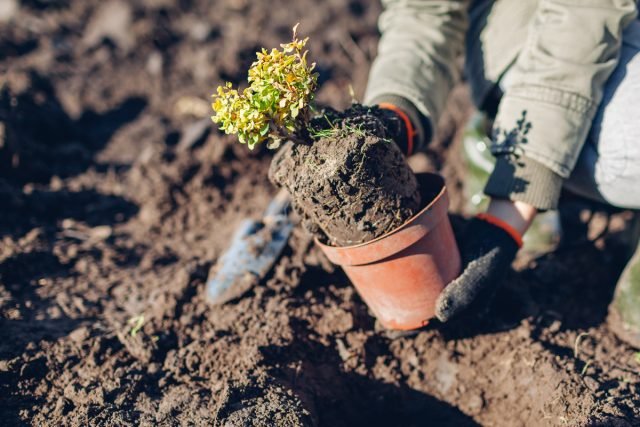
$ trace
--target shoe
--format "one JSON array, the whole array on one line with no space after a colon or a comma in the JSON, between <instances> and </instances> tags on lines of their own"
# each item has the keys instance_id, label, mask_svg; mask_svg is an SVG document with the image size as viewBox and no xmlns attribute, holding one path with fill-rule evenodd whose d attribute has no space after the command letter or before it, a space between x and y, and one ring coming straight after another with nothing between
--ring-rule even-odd
<instances>
[{"instance_id":1,"label":"shoe","mask_svg":"<svg viewBox=\"0 0 640 427\"><path fill-rule=\"evenodd\" d=\"M494 167L495 159L489 149L491 141L488 135L491 128L491 123L483 112L476 112L471 117L465 127L462 140L464 157L467 167L467 173L464 184L464 191L467 202L465 209L467 213L473 215L485 211L489 202L489 197L484 194L483 189ZM523 238L523 250L530 254L540 254L554 250L558 245L562 232L558 211L548 211L538 215Z\"/></svg>"},{"instance_id":2,"label":"shoe","mask_svg":"<svg viewBox=\"0 0 640 427\"><path fill-rule=\"evenodd\" d=\"M640 246L638 243L640 240L640 212L637 212L628 227L629 232L625 233L631 247L635 249L620 277L616 286L613 299L609 307L609 311L607 319L607 323L610 329L620 339L636 349L640 349Z\"/></svg>"}]
</instances>

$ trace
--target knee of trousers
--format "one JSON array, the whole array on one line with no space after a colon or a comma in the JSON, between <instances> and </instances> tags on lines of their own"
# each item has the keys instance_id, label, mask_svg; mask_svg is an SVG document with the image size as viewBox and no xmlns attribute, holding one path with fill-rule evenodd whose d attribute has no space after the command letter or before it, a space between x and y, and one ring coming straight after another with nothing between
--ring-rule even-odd
<instances>
[{"instance_id":1,"label":"knee of trousers","mask_svg":"<svg viewBox=\"0 0 640 427\"><path fill-rule=\"evenodd\" d=\"M637 40L628 40L623 44L618 65L605 85L603 98L592 124L591 130L584 149L590 149L596 153L593 169L595 181L601 194L605 200L615 206L640 209L640 32Z\"/></svg>"}]
</instances>

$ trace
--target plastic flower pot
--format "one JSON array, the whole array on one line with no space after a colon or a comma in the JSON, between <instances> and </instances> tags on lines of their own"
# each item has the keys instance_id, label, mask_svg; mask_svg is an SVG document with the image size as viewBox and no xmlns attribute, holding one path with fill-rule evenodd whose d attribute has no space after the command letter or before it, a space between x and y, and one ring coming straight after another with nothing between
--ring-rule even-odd
<instances>
[{"instance_id":1,"label":"plastic flower pot","mask_svg":"<svg viewBox=\"0 0 640 427\"><path fill-rule=\"evenodd\" d=\"M434 317L436 300L443 288L459 275L461 266L460 256L447 213L449 201L443 178L435 174L419 174L417 177L426 206L418 213L396 229L372 241L357 245L344 247L329 246L316 241L330 261L341 266L365 302L384 327L389 329L408 330L423 327Z\"/></svg>"}]
</instances>

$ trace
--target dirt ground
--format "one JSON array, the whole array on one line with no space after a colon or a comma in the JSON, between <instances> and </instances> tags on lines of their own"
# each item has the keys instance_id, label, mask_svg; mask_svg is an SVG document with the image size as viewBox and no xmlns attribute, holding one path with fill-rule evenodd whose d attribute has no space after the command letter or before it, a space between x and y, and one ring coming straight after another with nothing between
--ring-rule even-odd
<instances>
[{"instance_id":1,"label":"dirt ground","mask_svg":"<svg viewBox=\"0 0 640 427\"><path fill-rule=\"evenodd\" d=\"M350 104L349 85L361 96L378 37L375 24L381 5L372 1L134 0L8 0L0 10L0 293L0 425L121 425L518 426L640 426L640 357L614 337L603 322L620 266L615 236L518 262L492 306L492 317L449 328L430 327L411 337L391 339L381 332L343 273L330 265L301 229L296 229L281 259L263 283L225 306L212 308L204 300L205 279L243 217L258 217L275 191L266 178L271 153L261 149L252 152L214 130L209 120L208 96L221 81L241 82L258 46L276 46L290 37L290 28L300 20L302 33L311 36L310 50L320 69L319 102L341 109ZM461 125L470 112L467 89L461 85L455 92L428 157L411 159L418 167L442 170L453 196L452 211L460 213L463 170L457 148Z\"/></svg>"}]
</instances>

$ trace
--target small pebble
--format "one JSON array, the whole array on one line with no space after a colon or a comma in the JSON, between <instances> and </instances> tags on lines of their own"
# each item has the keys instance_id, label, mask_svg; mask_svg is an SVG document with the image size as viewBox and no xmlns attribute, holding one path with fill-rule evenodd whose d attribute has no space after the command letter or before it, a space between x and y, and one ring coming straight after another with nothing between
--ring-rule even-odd
<instances>
[{"instance_id":1,"label":"small pebble","mask_svg":"<svg viewBox=\"0 0 640 427\"><path fill-rule=\"evenodd\" d=\"M104 225L102 226L98 226L91 229L89 233L90 233L91 239L95 241L101 241L106 239L110 237L112 233L112 229L110 226Z\"/></svg>"},{"instance_id":2,"label":"small pebble","mask_svg":"<svg viewBox=\"0 0 640 427\"><path fill-rule=\"evenodd\" d=\"M157 76L161 74L164 62L161 53L157 52L153 52L147 57L146 68L147 72L152 75Z\"/></svg>"},{"instance_id":3,"label":"small pebble","mask_svg":"<svg viewBox=\"0 0 640 427\"><path fill-rule=\"evenodd\" d=\"M73 341L77 343L80 343L88 338L89 334L89 330L85 327L81 327L76 329L69 334L69 338Z\"/></svg>"},{"instance_id":4,"label":"small pebble","mask_svg":"<svg viewBox=\"0 0 640 427\"><path fill-rule=\"evenodd\" d=\"M106 38L110 39L124 51L129 51L135 44L130 28L132 21L133 13L131 7L128 2L117 0L99 2L100 5L94 13L86 27L83 38L83 42L90 47L96 46Z\"/></svg>"},{"instance_id":5,"label":"small pebble","mask_svg":"<svg viewBox=\"0 0 640 427\"><path fill-rule=\"evenodd\" d=\"M484 406L484 400L480 394L475 394L470 397L468 401L468 405L470 413L475 414L479 413L483 408Z\"/></svg>"},{"instance_id":6,"label":"small pebble","mask_svg":"<svg viewBox=\"0 0 640 427\"><path fill-rule=\"evenodd\" d=\"M4 23L9 21L14 18L18 11L19 6L17 0L0 0L0 22Z\"/></svg>"},{"instance_id":7,"label":"small pebble","mask_svg":"<svg viewBox=\"0 0 640 427\"><path fill-rule=\"evenodd\" d=\"M585 377L584 380L585 385L590 389L590 390L595 391L599 388L600 384L596 380L591 377Z\"/></svg>"}]
</instances>

